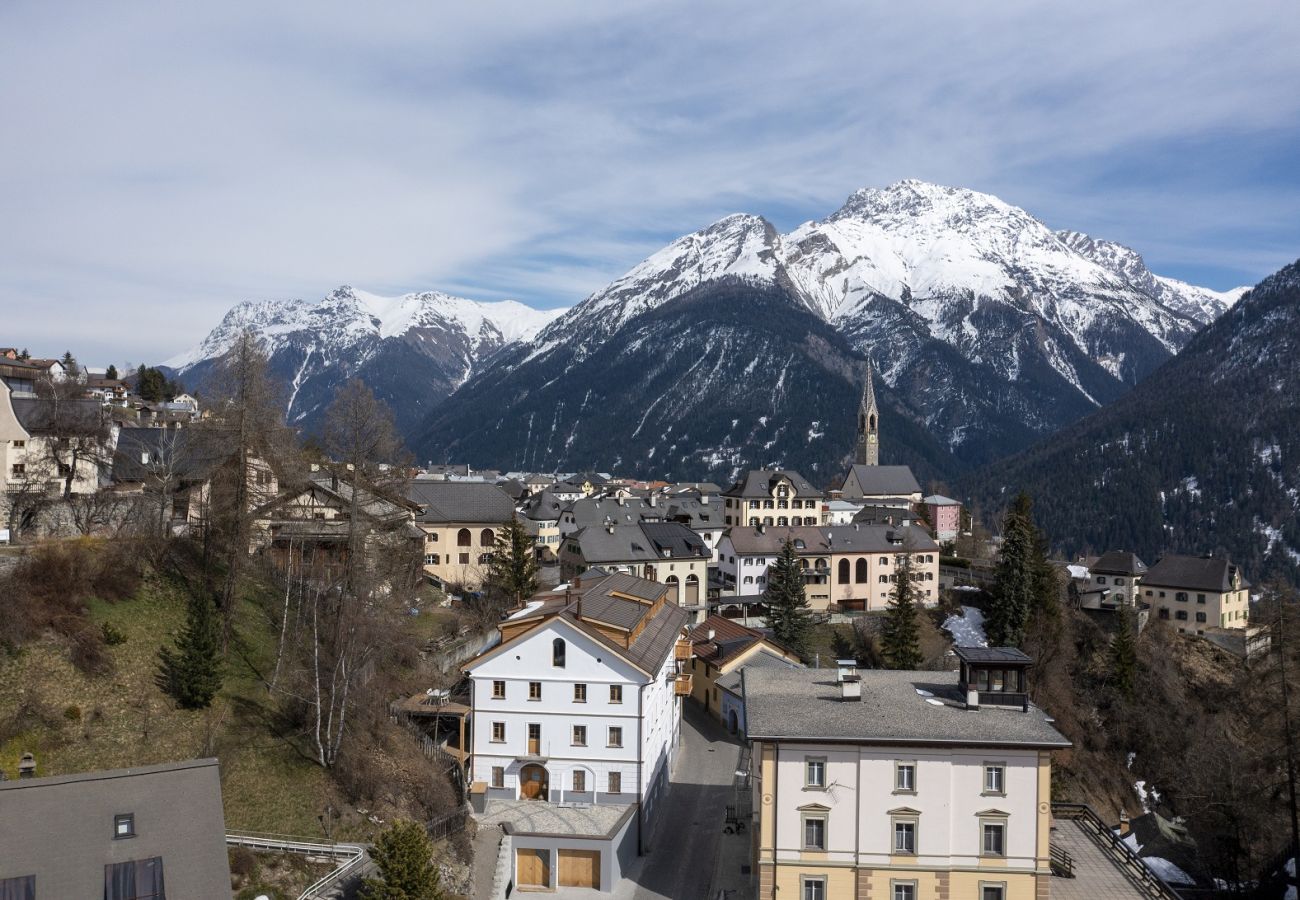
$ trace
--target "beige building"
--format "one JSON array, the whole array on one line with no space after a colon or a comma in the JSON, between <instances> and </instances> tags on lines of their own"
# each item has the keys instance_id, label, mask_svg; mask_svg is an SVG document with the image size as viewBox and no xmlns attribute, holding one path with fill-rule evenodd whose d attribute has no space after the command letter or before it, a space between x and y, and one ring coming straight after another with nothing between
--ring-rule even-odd
<instances>
[{"instance_id":1,"label":"beige building","mask_svg":"<svg viewBox=\"0 0 1300 900\"><path fill-rule=\"evenodd\" d=\"M562 577L571 579L582 575L591 568L598 567L608 572L622 572L652 581L662 582L672 589L670 599L692 612L692 621L704 618L710 550L695 532L678 522L641 522L636 524L611 525L582 528L565 538L561 546L560 560Z\"/></svg>"},{"instance_id":2,"label":"beige building","mask_svg":"<svg viewBox=\"0 0 1300 900\"><path fill-rule=\"evenodd\" d=\"M691 677L691 697L733 734L743 732L744 723L742 699L730 689L744 668L751 665L785 667L802 666L798 655L776 643L761 632L715 614L692 628L688 634L691 648L691 659L684 669Z\"/></svg>"},{"instance_id":3,"label":"beige building","mask_svg":"<svg viewBox=\"0 0 1300 900\"><path fill-rule=\"evenodd\" d=\"M1040 900L1048 896L1051 873L1051 751L1071 746L1043 711L1029 703L1024 675L1030 659L1014 649L965 648L960 672L746 668L741 679L750 744L755 872L759 900L972 898L976 900Z\"/></svg>"},{"instance_id":4,"label":"beige building","mask_svg":"<svg viewBox=\"0 0 1300 900\"><path fill-rule=\"evenodd\" d=\"M790 470L752 470L722 493L723 511L723 525L728 526L739 525L784 527L822 524L824 494L797 472Z\"/></svg>"},{"instance_id":5,"label":"beige building","mask_svg":"<svg viewBox=\"0 0 1300 900\"><path fill-rule=\"evenodd\" d=\"M1148 569L1141 579L1141 598L1151 607L1156 618L1167 621L1181 633L1201 634L1212 628L1231 629L1246 628L1249 616L1249 584L1243 577L1239 567L1220 557L1167 555Z\"/></svg>"},{"instance_id":6,"label":"beige building","mask_svg":"<svg viewBox=\"0 0 1300 900\"><path fill-rule=\"evenodd\" d=\"M423 572L439 583L474 590L481 586L487 574L489 559L495 547L499 528L514 518L515 510L511 497L495 485L484 482L416 481L408 482L406 498L420 508L415 522L425 534Z\"/></svg>"}]
</instances>

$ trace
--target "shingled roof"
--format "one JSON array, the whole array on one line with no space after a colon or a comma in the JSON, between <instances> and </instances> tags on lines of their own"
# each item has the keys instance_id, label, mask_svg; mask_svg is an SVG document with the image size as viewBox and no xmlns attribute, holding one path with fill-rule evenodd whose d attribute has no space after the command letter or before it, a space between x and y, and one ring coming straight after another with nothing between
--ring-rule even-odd
<instances>
[{"instance_id":1,"label":"shingled roof","mask_svg":"<svg viewBox=\"0 0 1300 900\"><path fill-rule=\"evenodd\" d=\"M725 496L748 498L767 498L772 496L774 483L782 478L788 479L793 486L796 497L821 497L823 492L814 487L807 479L794 470L772 469L760 469L749 471L723 492Z\"/></svg>"},{"instance_id":2,"label":"shingled roof","mask_svg":"<svg viewBox=\"0 0 1300 900\"><path fill-rule=\"evenodd\" d=\"M1148 572L1148 567L1135 553L1126 551L1107 551L1088 567L1092 573L1127 575L1135 576Z\"/></svg>"},{"instance_id":3,"label":"shingled roof","mask_svg":"<svg viewBox=\"0 0 1300 900\"><path fill-rule=\"evenodd\" d=\"M1238 567L1223 557L1202 557L1178 555L1168 555L1163 557L1145 573L1142 579L1142 586L1155 586L1193 591L1221 593L1235 589L1231 581L1239 574ZM1250 584L1242 577L1237 587L1247 588Z\"/></svg>"},{"instance_id":4,"label":"shingled roof","mask_svg":"<svg viewBox=\"0 0 1300 900\"><path fill-rule=\"evenodd\" d=\"M503 523L511 520L516 512L511 497L494 484L482 482L456 482L412 481L406 486L406 498L422 507L416 521L430 524L453 523Z\"/></svg>"},{"instance_id":5,"label":"shingled roof","mask_svg":"<svg viewBox=\"0 0 1300 900\"><path fill-rule=\"evenodd\" d=\"M920 492L921 488L909 467L904 465L853 465L851 471L857 481L863 496L906 496Z\"/></svg>"}]
</instances>

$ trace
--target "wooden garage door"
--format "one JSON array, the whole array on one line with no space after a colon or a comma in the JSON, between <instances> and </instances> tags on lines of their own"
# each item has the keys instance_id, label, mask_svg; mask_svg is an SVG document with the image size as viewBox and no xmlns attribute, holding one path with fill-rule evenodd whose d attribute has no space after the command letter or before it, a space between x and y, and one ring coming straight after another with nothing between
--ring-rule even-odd
<instances>
[{"instance_id":1,"label":"wooden garage door","mask_svg":"<svg viewBox=\"0 0 1300 900\"><path fill-rule=\"evenodd\" d=\"M560 849L559 854L559 885L566 886L586 887L600 889L600 851L592 850L572 850Z\"/></svg>"},{"instance_id":2,"label":"wooden garage door","mask_svg":"<svg viewBox=\"0 0 1300 900\"><path fill-rule=\"evenodd\" d=\"M516 873L516 884L521 889L550 889L550 854L548 850L528 849L520 849L516 851L517 860Z\"/></svg>"}]
</instances>

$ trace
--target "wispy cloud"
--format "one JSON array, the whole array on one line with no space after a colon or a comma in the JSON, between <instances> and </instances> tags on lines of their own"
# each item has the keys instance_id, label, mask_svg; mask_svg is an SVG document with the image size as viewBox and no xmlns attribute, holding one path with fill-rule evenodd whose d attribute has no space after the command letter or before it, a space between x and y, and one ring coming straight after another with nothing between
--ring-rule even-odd
<instances>
[{"instance_id":1,"label":"wispy cloud","mask_svg":"<svg viewBox=\"0 0 1300 900\"><path fill-rule=\"evenodd\" d=\"M1056 227L1079 228L1133 244L1157 270L1227 286L1250 281L1300 254L1300 176L1293 164L1300 142L1300 19L1289 2L1044 5L1023 1L994 4L929 3L887 7L853 3L789 5L650 3L346 4L180 6L10 3L0 9L0 97L8 138L0 146L0 299L7 313L3 341L102 359L159 359L199 339L233 301L253 297L316 296L343 281L383 292L432 287L482 297L515 296L540 306L568 304L622 272L668 239L739 209L764 214L783 227L828 214L855 188L915 177L995 192Z\"/></svg>"}]
</instances>

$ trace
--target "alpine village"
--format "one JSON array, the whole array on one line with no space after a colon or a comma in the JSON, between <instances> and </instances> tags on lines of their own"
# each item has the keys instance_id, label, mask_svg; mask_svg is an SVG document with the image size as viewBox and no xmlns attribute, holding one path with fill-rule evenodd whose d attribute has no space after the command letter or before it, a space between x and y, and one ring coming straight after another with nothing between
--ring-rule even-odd
<instances>
[{"instance_id":1,"label":"alpine village","mask_svg":"<svg viewBox=\"0 0 1300 900\"><path fill-rule=\"evenodd\" d=\"M1043 900L1297 900L1300 851L1300 260L1294 261L1300 18L1289 4L965 5L503 3L169 7L8 5L0 14L0 89L12 135L0 150L0 574L0 900Z\"/></svg>"}]
</instances>

